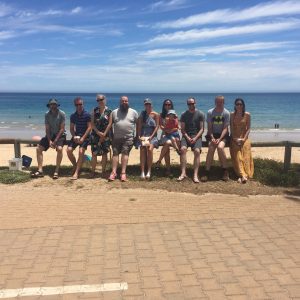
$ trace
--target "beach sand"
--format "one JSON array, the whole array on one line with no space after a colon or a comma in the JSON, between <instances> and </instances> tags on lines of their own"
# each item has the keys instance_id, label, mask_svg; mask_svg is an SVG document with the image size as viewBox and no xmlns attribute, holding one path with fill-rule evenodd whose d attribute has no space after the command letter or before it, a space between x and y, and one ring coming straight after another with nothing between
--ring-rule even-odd
<instances>
[{"instance_id":1,"label":"beach sand","mask_svg":"<svg viewBox=\"0 0 300 300\"><path fill-rule=\"evenodd\" d=\"M278 161L284 161L284 147L252 147L253 158L265 158L272 159ZM0 145L0 166L8 166L8 161L14 157L14 145ZM27 145L21 145L21 155L26 155L33 158L31 166L37 166L36 155L36 147L31 147ZM55 165L56 154L55 150L50 149L44 153L44 165ZM139 150L133 149L130 154L129 161L129 165L139 164ZM291 163L300 163L300 148L292 148L292 156ZM171 150L171 163L178 164L179 162L179 157L174 150ZM66 154L66 146L65 146L62 164L67 166L71 164ZM201 156L201 163L205 160L208 148L204 147ZM154 163L158 158L160 153L160 149L154 149ZM193 159L192 151L189 150L187 156L189 163L192 163ZM86 152L87 155L91 155L90 146ZM227 155L229 158L229 150L230 149L226 148ZM215 159L218 160L217 153L215 154ZM75 150L75 154L77 154L78 150Z\"/></svg>"}]
</instances>

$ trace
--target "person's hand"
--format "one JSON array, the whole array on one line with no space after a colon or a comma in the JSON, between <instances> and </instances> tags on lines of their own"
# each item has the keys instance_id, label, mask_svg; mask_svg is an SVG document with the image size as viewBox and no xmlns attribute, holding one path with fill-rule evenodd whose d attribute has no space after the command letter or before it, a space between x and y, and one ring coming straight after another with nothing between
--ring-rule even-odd
<instances>
[{"instance_id":1,"label":"person's hand","mask_svg":"<svg viewBox=\"0 0 300 300\"><path fill-rule=\"evenodd\" d=\"M50 139L49 146L54 149L55 149L56 145L56 142L51 140Z\"/></svg>"},{"instance_id":2,"label":"person's hand","mask_svg":"<svg viewBox=\"0 0 300 300\"><path fill-rule=\"evenodd\" d=\"M196 143L196 139L194 138L190 138L189 140L190 144L195 144Z\"/></svg>"},{"instance_id":3,"label":"person's hand","mask_svg":"<svg viewBox=\"0 0 300 300\"><path fill-rule=\"evenodd\" d=\"M81 145L84 141L83 137L82 137L78 140L78 144L80 144Z\"/></svg>"},{"instance_id":4,"label":"person's hand","mask_svg":"<svg viewBox=\"0 0 300 300\"><path fill-rule=\"evenodd\" d=\"M103 134L99 139L99 144L104 142L105 141L105 137Z\"/></svg>"},{"instance_id":5,"label":"person's hand","mask_svg":"<svg viewBox=\"0 0 300 300\"><path fill-rule=\"evenodd\" d=\"M100 138L103 137L104 137L104 133L99 131L98 130L97 134Z\"/></svg>"}]
</instances>

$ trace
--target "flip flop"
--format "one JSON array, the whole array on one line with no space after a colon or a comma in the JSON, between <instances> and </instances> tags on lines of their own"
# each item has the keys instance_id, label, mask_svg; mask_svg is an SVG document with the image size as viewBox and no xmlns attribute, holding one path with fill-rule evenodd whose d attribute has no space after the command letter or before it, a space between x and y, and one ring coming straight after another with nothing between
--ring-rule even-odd
<instances>
[{"instance_id":1,"label":"flip flop","mask_svg":"<svg viewBox=\"0 0 300 300\"><path fill-rule=\"evenodd\" d=\"M58 173L56 172L54 173L52 178L55 180L59 178Z\"/></svg>"},{"instance_id":2,"label":"flip flop","mask_svg":"<svg viewBox=\"0 0 300 300\"><path fill-rule=\"evenodd\" d=\"M37 171L33 173L31 173L31 178L40 178L44 177L44 176L43 172Z\"/></svg>"}]
</instances>

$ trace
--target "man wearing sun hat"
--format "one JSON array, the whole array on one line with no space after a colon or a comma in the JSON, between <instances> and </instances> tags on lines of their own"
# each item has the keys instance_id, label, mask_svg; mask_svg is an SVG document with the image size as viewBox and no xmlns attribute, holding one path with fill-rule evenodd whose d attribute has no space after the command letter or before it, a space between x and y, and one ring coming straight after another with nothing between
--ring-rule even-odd
<instances>
[{"instance_id":1,"label":"man wearing sun hat","mask_svg":"<svg viewBox=\"0 0 300 300\"><path fill-rule=\"evenodd\" d=\"M43 177L43 151L46 151L50 148L56 149L57 153L56 164L55 173L54 171L53 179L58 179L58 174L63 155L62 151L64 143L66 138L65 125L65 113L61 110L59 108L60 105L56 99L53 98L48 101L47 108L48 106L49 110L45 115L45 126L46 136L41 139L38 146L36 151L37 155L38 171L30 175L34 178Z\"/></svg>"}]
</instances>

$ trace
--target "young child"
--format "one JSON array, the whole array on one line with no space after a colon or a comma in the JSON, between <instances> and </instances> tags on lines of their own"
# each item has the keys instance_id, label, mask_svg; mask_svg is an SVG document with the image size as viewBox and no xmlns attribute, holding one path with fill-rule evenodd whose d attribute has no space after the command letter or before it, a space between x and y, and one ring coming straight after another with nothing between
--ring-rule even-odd
<instances>
[{"instance_id":1,"label":"young child","mask_svg":"<svg viewBox=\"0 0 300 300\"><path fill-rule=\"evenodd\" d=\"M179 124L177 116L175 110L172 110L172 109L168 111L165 121L164 130L166 134L166 139L171 141L172 145L175 149L178 154L180 155L180 137L178 129L179 129Z\"/></svg>"}]
</instances>

